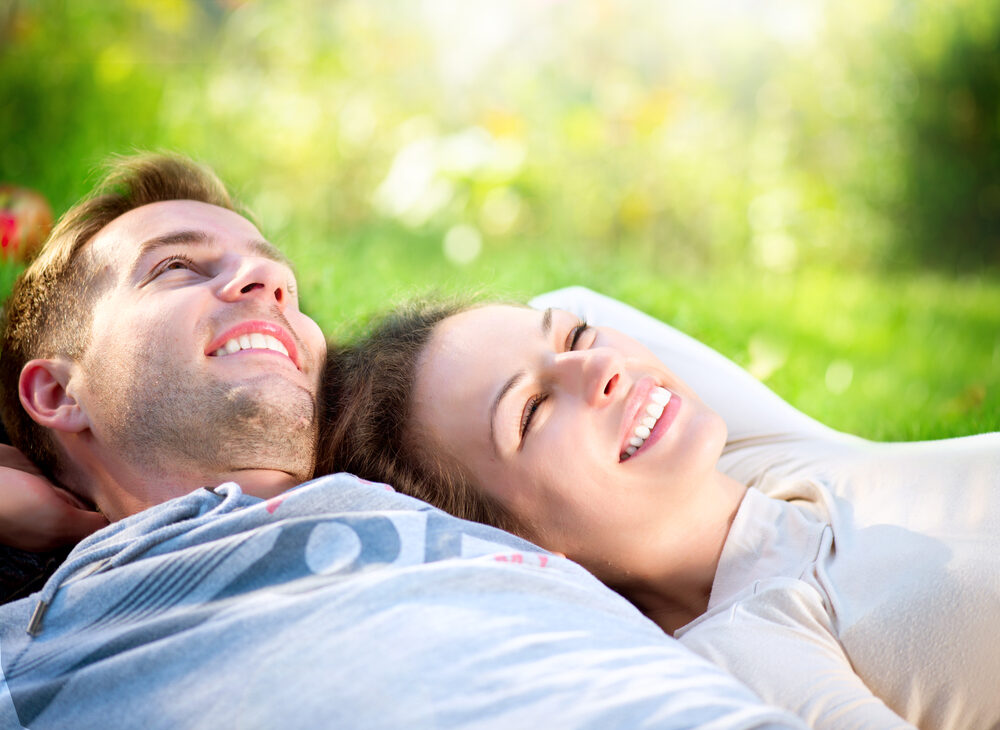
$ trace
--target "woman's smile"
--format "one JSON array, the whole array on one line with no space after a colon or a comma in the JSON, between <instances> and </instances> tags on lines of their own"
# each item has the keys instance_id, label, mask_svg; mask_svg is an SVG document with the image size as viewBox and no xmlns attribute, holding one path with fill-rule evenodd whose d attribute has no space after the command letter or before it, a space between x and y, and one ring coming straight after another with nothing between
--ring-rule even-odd
<instances>
[{"instance_id":1,"label":"woman's smile","mask_svg":"<svg viewBox=\"0 0 1000 730\"><path fill-rule=\"evenodd\" d=\"M655 443L670 426L673 421L680 403L680 398L664 387L656 384L654 378L646 377L638 381L633 387L626 400L623 424L623 434L620 440L619 461L626 461L642 449ZM673 400L675 405L670 405Z\"/></svg>"}]
</instances>

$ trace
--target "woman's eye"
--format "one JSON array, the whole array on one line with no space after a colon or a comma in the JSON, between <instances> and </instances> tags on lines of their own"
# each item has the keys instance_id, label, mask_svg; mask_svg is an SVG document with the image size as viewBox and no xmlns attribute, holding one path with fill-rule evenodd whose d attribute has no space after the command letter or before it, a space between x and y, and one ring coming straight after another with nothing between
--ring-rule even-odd
<instances>
[{"instance_id":1,"label":"woman's eye","mask_svg":"<svg viewBox=\"0 0 1000 730\"><path fill-rule=\"evenodd\" d=\"M520 438L522 443L530 428L531 423L534 416L540 406L546 398L546 396L537 394L530 397L525 405L521 420L520 429Z\"/></svg>"},{"instance_id":2,"label":"woman's eye","mask_svg":"<svg viewBox=\"0 0 1000 730\"><path fill-rule=\"evenodd\" d=\"M583 335L588 331L589 327L585 321L581 322L570 330L567 340L567 351L576 349L576 347L582 335Z\"/></svg>"}]
</instances>

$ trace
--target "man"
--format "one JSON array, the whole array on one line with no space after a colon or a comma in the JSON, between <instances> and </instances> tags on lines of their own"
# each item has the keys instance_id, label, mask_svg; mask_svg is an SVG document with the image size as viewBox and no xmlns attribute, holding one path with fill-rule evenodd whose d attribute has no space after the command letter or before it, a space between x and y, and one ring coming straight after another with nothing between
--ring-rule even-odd
<instances>
[{"instance_id":1,"label":"man","mask_svg":"<svg viewBox=\"0 0 1000 730\"><path fill-rule=\"evenodd\" d=\"M123 161L97 194L66 213L40 257L18 283L7 307L0 378L3 418L12 441L84 507L92 505L112 523L78 545L38 594L0 607L0 728L13 727L500 727L684 727L713 721L721 727L800 727L796 720L763 706L726 675L683 651L625 602L576 566L500 531L460 521L379 486L343 474L308 482L315 459L318 378L326 348L318 327L299 310L293 274L285 261L233 204L214 176L183 159L158 156ZM22 518L51 498L24 498ZM35 495L44 482L27 478Z\"/></svg>"},{"instance_id":2,"label":"man","mask_svg":"<svg viewBox=\"0 0 1000 730\"><path fill-rule=\"evenodd\" d=\"M247 493L270 497L310 477L313 471L317 388L326 345L317 325L298 310L293 273L285 261L248 220L237 213L219 182L178 160L141 158L123 164L106 186L113 191L131 175L142 181L129 195L107 191L75 208L53 233L45 251L20 280L8 304L0 378L3 384L3 415L12 441L49 475L113 521L196 488L237 477Z\"/></svg>"}]
</instances>

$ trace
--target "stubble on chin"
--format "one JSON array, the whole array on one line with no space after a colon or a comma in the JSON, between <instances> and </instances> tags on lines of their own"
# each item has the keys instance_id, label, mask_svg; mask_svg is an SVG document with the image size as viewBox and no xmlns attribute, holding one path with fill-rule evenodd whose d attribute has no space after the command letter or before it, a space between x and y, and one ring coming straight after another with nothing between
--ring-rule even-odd
<instances>
[{"instance_id":1,"label":"stubble on chin","mask_svg":"<svg viewBox=\"0 0 1000 730\"><path fill-rule=\"evenodd\" d=\"M227 407L213 412L214 427L232 454L244 465L238 468L260 468L279 469L296 476L301 482L311 477L315 462L318 415L315 395L301 387L286 383L278 393L273 392L261 393L251 385L233 388L226 393ZM209 453L203 453L200 458L209 459Z\"/></svg>"},{"instance_id":2,"label":"stubble on chin","mask_svg":"<svg viewBox=\"0 0 1000 730\"><path fill-rule=\"evenodd\" d=\"M193 386L182 378L137 378L104 378L104 385L119 384L103 394L107 408L104 413L106 438L119 454L142 469L162 475L179 474L201 474L206 478L248 469L269 469L283 471L302 481L311 477L315 462L317 411L316 396L301 386L275 376L265 376L234 384L216 381Z\"/></svg>"}]
</instances>

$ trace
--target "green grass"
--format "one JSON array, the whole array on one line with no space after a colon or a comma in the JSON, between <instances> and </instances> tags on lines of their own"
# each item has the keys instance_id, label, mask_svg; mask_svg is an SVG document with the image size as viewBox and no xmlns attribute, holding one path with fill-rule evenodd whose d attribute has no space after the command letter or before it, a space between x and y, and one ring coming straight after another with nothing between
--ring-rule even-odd
<instances>
[{"instance_id":1,"label":"green grass","mask_svg":"<svg viewBox=\"0 0 1000 730\"><path fill-rule=\"evenodd\" d=\"M730 273L675 285L645 298L638 293L625 297L684 329L763 377L766 384L803 411L836 428L874 439L907 440L947 437L1000 429L1000 281L958 280L928 276L890 277L820 271L803 273L791 278L748 276Z\"/></svg>"},{"instance_id":2,"label":"green grass","mask_svg":"<svg viewBox=\"0 0 1000 730\"><path fill-rule=\"evenodd\" d=\"M470 267L460 268L444 260L437 236L402 236L398 230L370 231L353 239L287 230L276 237L297 263L304 307L332 338L347 337L360 331L368 317L409 296L430 291L449 293L474 291L505 298L527 299L536 293L571 284L584 284L627 302L695 336L761 377L768 386L806 413L838 429L881 440L910 440L950 437L1000 429L1000 278L954 278L923 273L893 275L810 269L778 276L735 266L718 266L713 270L671 271L666 257L632 251L586 250L544 242L489 248ZM4 297L18 269L7 262L0 267L0 283Z\"/></svg>"},{"instance_id":3,"label":"green grass","mask_svg":"<svg viewBox=\"0 0 1000 730\"><path fill-rule=\"evenodd\" d=\"M464 269L448 263L440 252L440 239L383 230L321 246L317 234L286 232L291 256L300 263L299 276L307 308L331 337L348 337L362 329L367 317L406 297L423 292L483 292L504 298L522 299L564 285L583 284L627 302L695 336L759 376L771 388L806 413L838 429L879 440L913 440L950 437L1000 429L1000 279L996 275L958 278L919 272L881 273L807 267L793 274L766 273L737 264L672 268L668 252L563 245L547 241L485 245L482 257Z\"/></svg>"},{"instance_id":4,"label":"green grass","mask_svg":"<svg viewBox=\"0 0 1000 730\"><path fill-rule=\"evenodd\" d=\"M501 45L467 43L480 15L429 11L417 2L304 2L291 11L279 3L39 1L0 11L0 180L38 189L60 213L88 189L106 155L138 149L174 149L208 162L261 218L264 231L297 262L305 306L334 339L358 331L365 316L414 293L481 291L519 299L577 282L629 302L685 330L748 368L798 408L837 428L880 439L934 438L1000 429L1000 219L996 45L1000 0L916 4L901 16L891 4L852 0L820 2L814 39L804 45L779 42L765 17L720 24L696 3L632 1L602 4L599 14L573 3L541 4L527 15L518 4L495 3L496 16L515 29ZM454 266L442 253L442 235L455 224L476 226L484 235L482 254L467 267ZM400 168L409 183L383 201L379 192ZM17 267L0 262L0 294L8 291ZM704 31L691 36L685 23L698 18Z\"/></svg>"}]
</instances>

